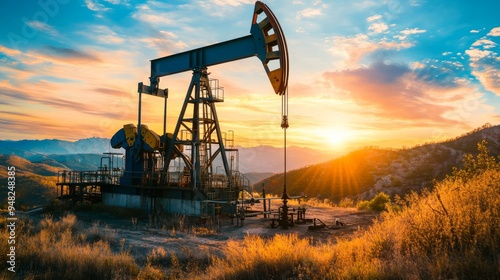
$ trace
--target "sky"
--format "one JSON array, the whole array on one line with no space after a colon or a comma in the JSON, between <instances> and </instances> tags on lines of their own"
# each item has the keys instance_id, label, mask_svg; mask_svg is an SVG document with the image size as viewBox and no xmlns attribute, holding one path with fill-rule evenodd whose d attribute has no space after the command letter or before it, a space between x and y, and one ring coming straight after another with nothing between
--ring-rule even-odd
<instances>
[{"instance_id":1,"label":"sky","mask_svg":"<svg viewBox=\"0 0 500 280\"><path fill-rule=\"evenodd\" d=\"M287 41L290 63L287 145L300 146L340 153L366 146L374 146L398 148L453 138L488 123L500 124L500 26L498 1L422 1L416 0L350 1L300 0L288 1L270 0L265 2L278 18ZM246 0L183 1L67 0L0 1L0 140L53 139L74 140L93 137L109 138L125 124L137 122L138 99L137 82L149 82L150 60L248 35L255 2ZM283 146L283 132L281 128L281 98L275 94L259 59L252 57L210 67L210 78L218 79L224 90L224 103L217 103L217 111L222 131L234 131L235 144L246 147L262 145ZM167 131L173 131L191 78L191 71L160 78L160 88L169 88ZM163 132L163 100L153 96L143 96L142 121L159 134Z\"/></svg>"}]
</instances>

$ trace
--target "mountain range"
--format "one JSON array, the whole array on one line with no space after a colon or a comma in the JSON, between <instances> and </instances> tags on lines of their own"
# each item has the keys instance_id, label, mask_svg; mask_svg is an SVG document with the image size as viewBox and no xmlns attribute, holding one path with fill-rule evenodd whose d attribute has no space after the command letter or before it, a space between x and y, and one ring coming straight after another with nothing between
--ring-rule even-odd
<instances>
[{"instance_id":1,"label":"mountain range","mask_svg":"<svg viewBox=\"0 0 500 280\"><path fill-rule=\"evenodd\" d=\"M109 139L103 138L88 138L79 140L74 142L54 139L46 140L22 140L18 141L4 140L0 140L0 154L9 155L15 155L36 163L42 163L57 167L65 168L73 170L95 170L100 164L100 160L104 152L117 152L125 154L123 149L118 150L111 148ZM270 146L244 147L237 146L238 152L235 160L241 173L274 173L283 172L283 149ZM331 159L333 155L309 148L293 146L287 148L287 169L290 170Z\"/></svg>"},{"instance_id":2,"label":"mountain range","mask_svg":"<svg viewBox=\"0 0 500 280\"><path fill-rule=\"evenodd\" d=\"M328 198L332 201L337 202L346 197L354 199L371 199L378 193L382 191L392 195L396 194L405 195L412 191L420 191L424 188L429 188L433 186L433 180L441 180L451 173L454 167L460 167L465 154L478 155L478 145L482 140L486 140L489 154L496 157L500 156L500 126L492 126L488 124L459 137L438 143L430 143L404 149L385 149L374 147L367 147L350 153L339 158L291 171L286 173L286 179L287 195L305 195L312 197ZM264 187L268 193L282 194L285 183L285 174L280 173L260 181L254 185L255 190L260 191Z\"/></svg>"}]
</instances>

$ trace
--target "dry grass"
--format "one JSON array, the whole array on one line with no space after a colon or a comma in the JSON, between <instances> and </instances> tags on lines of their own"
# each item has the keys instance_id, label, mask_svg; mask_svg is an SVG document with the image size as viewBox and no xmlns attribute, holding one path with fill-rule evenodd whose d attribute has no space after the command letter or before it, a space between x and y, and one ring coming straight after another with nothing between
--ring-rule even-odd
<instances>
[{"instance_id":1,"label":"dry grass","mask_svg":"<svg viewBox=\"0 0 500 280\"><path fill-rule=\"evenodd\" d=\"M16 230L17 237L16 244L16 276L20 279L105 279L134 279L139 272L139 268L132 257L126 252L113 253L107 241L87 242L87 236L83 233L76 233L77 218L73 214L69 214L57 220L49 216L42 220L37 228L30 223L20 223ZM6 244L6 232L2 232L0 242ZM11 272L2 272L3 277L11 277Z\"/></svg>"},{"instance_id":2,"label":"dry grass","mask_svg":"<svg viewBox=\"0 0 500 280\"><path fill-rule=\"evenodd\" d=\"M413 194L400 201L400 208L392 208L367 231L349 240L340 240L335 244L321 244L313 245L306 239L300 239L295 236L287 236L279 235L269 240L256 236L249 236L242 242L230 242L225 252L225 258L215 259L201 279L453 279L500 279L500 176L499 165L480 148L481 153L476 159L469 157L465 161L466 170L456 170L453 176L436 185L433 191L426 191L420 195Z\"/></svg>"}]
</instances>

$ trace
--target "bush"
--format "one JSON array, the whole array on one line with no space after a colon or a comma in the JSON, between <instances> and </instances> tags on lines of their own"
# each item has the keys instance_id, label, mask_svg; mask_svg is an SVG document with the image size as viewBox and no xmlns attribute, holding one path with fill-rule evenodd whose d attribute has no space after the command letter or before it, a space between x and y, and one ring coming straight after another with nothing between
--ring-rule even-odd
<instances>
[{"instance_id":1,"label":"bush","mask_svg":"<svg viewBox=\"0 0 500 280\"><path fill-rule=\"evenodd\" d=\"M358 210L370 210L379 212L383 211L387 209L387 204L391 203L390 198L387 194L381 192L375 196L372 200L368 201L365 200L358 202L357 206L356 206Z\"/></svg>"},{"instance_id":2,"label":"bush","mask_svg":"<svg viewBox=\"0 0 500 280\"><path fill-rule=\"evenodd\" d=\"M358 210L370 210L369 206L370 202L365 200L361 201L359 201L356 206Z\"/></svg>"},{"instance_id":3,"label":"bush","mask_svg":"<svg viewBox=\"0 0 500 280\"><path fill-rule=\"evenodd\" d=\"M377 195L370 201L368 206L371 210L380 212L386 209L386 204L390 203L390 197L386 194L382 192Z\"/></svg>"}]
</instances>

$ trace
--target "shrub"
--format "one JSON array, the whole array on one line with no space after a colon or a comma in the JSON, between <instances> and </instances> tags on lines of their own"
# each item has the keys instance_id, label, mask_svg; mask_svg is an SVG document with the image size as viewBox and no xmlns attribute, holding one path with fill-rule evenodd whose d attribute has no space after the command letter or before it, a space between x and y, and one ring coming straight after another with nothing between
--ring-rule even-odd
<instances>
[{"instance_id":1,"label":"shrub","mask_svg":"<svg viewBox=\"0 0 500 280\"><path fill-rule=\"evenodd\" d=\"M355 202L351 199L346 197L347 198L342 199L339 203L338 206L344 208L349 208L356 207L356 206Z\"/></svg>"},{"instance_id":2,"label":"shrub","mask_svg":"<svg viewBox=\"0 0 500 280\"><path fill-rule=\"evenodd\" d=\"M371 210L380 212L386 209L386 204L390 203L390 197L386 194L382 192L378 194L370 201L368 206Z\"/></svg>"},{"instance_id":3,"label":"shrub","mask_svg":"<svg viewBox=\"0 0 500 280\"><path fill-rule=\"evenodd\" d=\"M358 202L356 207L357 207L358 210L367 210L371 209L369 207L370 202L365 200L363 200Z\"/></svg>"},{"instance_id":4,"label":"shrub","mask_svg":"<svg viewBox=\"0 0 500 280\"><path fill-rule=\"evenodd\" d=\"M370 210L379 212L383 211L387 209L387 205L390 204L390 197L386 194L382 192L378 193L373 199L369 201L363 200L364 201L359 201L356 206L358 210Z\"/></svg>"}]
</instances>

